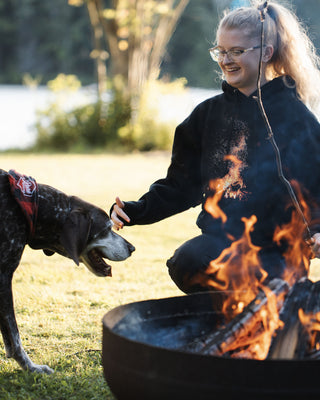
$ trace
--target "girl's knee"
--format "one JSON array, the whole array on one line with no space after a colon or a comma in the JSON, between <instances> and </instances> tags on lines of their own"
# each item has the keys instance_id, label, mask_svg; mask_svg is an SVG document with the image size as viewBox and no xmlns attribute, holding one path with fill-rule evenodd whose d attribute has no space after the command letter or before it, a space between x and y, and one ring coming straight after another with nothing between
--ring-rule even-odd
<instances>
[{"instance_id":1,"label":"girl's knee","mask_svg":"<svg viewBox=\"0 0 320 400\"><path fill-rule=\"evenodd\" d=\"M192 293L207 290L211 290L207 283L207 276L206 272L212 260L216 259L224 248L228 247L230 243L222 238L217 238L211 235L204 234L195 237L186 242L176 250L171 258L167 261L167 265L171 278L178 287L181 290L186 293Z\"/></svg>"},{"instance_id":2,"label":"girl's knee","mask_svg":"<svg viewBox=\"0 0 320 400\"><path fill-rule=\"evenodd\" d=\"M192 292L207 290L207 288L196 282L195 277L199 274L204 275L211 261L214 257L208 251L207 238L201 235L186 242L176 250L173 256L167 261L167 265L171 279L175 282L179 289L186 293L194 293ZM211 237L212 242L209 242L213 244L213 240ZM213 245L210 247L213 248Z\"/></svg>"}]
</instances>

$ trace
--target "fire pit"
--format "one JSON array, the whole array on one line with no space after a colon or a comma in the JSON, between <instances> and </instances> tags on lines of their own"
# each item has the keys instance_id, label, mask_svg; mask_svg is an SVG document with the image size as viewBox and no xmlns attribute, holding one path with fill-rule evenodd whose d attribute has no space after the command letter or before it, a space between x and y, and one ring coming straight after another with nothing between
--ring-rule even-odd
<instances>
[{"instance_id":1,"label":"fire pit","mask_svg":"<svg viewBox=\"0 0 320 400\"><path fill-rule=\"evenodd\" d=\"M180 349L195 339L212 331L222 317L220 313L214 311L213 307L220 293L212 292L132 303L115 308L106 314L103 319L103 364L105 378L117 399L162 400L178 399L191 400L214 399L220 397L224 399L239 399L242 394L248 399L304 399L320 399L319 369L320 361L311 359L293 360L269 360L237 359L192 353Z\"/></svg>"}]
</instances>

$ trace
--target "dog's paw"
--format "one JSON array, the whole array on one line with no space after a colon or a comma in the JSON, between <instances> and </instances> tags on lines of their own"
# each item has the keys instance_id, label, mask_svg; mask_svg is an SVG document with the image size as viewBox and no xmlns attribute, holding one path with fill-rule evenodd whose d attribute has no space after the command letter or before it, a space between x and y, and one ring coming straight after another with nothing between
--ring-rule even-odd
<instances>
[{"instance_id":1,"label":"dog's paw","mask_svg":"<svg viewBox=\"0 0 320 400\"><path fill-rule=\"evenodd\" d=\"M41 365L33 364L27 368L31 372L41 373L50 374L54 373L54 370L53 370L49 367L46 365Z\"/></svg>"}]
</instances>

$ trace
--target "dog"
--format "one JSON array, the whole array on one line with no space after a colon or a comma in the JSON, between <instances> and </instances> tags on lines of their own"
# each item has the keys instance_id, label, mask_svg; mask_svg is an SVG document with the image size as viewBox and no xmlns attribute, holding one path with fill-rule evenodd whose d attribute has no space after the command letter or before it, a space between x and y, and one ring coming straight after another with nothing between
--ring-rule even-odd
<instances>
[{"instance_id":1,"label":"dog","mask_svg":"<svg viewBox=\"0 0 320 400\"><path fill-rule=\"evenodd\" d=\"M12 170L8 172L0 169L0 211L1 215L0 224L0 327L7 357L15 359L22 369L33 372L46 373L50 374L54 371L46 365L35 365L23 349L15 317L12 290L12 281L13 275L19 264L24 249L27 243L32 249L42 249L47 256L57 253L73 260L78 266L81 261L94 274L101 277L111 276L111 267L104 260L120 261L128 258L135 249L133 245L112 230L112 222L103 210L74 196L70 196L48 185L38 183L31 177L19 174Z\"/></svg>"}]
</instances>

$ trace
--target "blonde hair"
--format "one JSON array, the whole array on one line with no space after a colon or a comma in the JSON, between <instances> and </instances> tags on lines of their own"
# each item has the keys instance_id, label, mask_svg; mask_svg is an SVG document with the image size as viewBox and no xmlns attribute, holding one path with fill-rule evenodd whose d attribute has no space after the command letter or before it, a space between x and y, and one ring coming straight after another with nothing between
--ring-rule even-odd
<instances>
[{"instance_id":1,"label":"blonde hair","mask_svg":"<svg viewBox=\"0 0 320 400\"><path fill-rule=\"evenodd\" d=\"M273 1L267 2L253 1L251 7L245 7L236 9L226 14L222 19L218 27L217 36L221 28L230 29L245 29L247 34L251 37L255 37L260 38L261 32L261 26L260 11L265 9L264 34L264 44L271 44L274 48L274 53L266 68L266 75L269 80L280 76L290 76L295 82L297 93L300 99L316 114L320 117L320 70L319 72L320 60L313 44L295 14L283 6ZM263 9L266 2L268 4L267 8Z\"/></svg>"}]
</instances>

